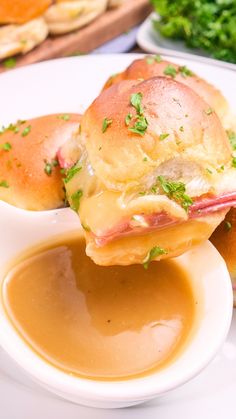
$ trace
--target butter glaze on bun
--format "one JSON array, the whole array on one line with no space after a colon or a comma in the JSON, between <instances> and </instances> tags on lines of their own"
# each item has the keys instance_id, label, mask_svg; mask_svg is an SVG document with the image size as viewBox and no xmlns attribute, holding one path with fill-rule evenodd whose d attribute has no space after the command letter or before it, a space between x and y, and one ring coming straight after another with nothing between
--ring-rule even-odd
<instances>
[{"instance_id":1,"label":"butter glaze on bun","mask_svg":"<svg viewBox=\"0 0 236 419\"><path fill-rule=\"evenodd\" d=\"M61 146L78 132L80 119L80 115L74 114L59 114L45 116L25 121L19 121L2 130L3 131L0 135L0 199L18 207L29 210L46 210L64 206L65 193L63 189L63 182L57 159L57 152Z\"/></svg>"},{"instance_id":2,"label":"butter glaze on bun","mask_svg":"<svg viewBox=\"0 0 236 419\"><path fill-rule=\"evenodd\" d=\"M224 126L224 119L228 129L228 114L230 113L228 102L219 90L205 80L199 77L185 66L180 66L174 63L164 60L159 56L147 56L147 57L133 61L127 69L123 72L109 78L104 87L107 88L114 84L123 80L132 80L143 79L145 80L150 78L159 76L171 78L186 85L191 88L209 104L216 112L222 121Z\"/></svg>"},{"instance_id":3,"label":"butter glaze on bun","mask_svg":"<svg viewBox=\"0 0 236 419\"><path fill-rule=\"evenodd\" d=\"M158 248L155 259L167 258L183 253L193 245L207 239L222 220L235 200L236 172L231 163L231 151L227 137L218 117L214 111L209 111L209 105L187 86L165 77L157 77L142 82L132 81L123 81L104 91L92 104L81 119L81 142L84 149L81 158L77 164L78 170L66 185L68 199L71 205L79 214L85 233L87 244L86 252L96 263L102 265L143 263L153 248ZM141 134L132 130L139 122L143 130Z\"/></svg>"}]
</instances>

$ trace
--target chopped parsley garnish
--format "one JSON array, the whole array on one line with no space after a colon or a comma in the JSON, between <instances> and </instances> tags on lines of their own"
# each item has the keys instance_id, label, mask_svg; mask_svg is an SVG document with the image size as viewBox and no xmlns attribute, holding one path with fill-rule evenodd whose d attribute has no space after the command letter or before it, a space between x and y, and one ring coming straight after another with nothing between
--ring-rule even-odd
<instances>
[{"instance_id":1,"label":"chopped parsley garnish","mask_svg":"<svg viewBox=\"0 0 236 419\"><path fill-rule=\"evenodd\" d=\"M22 137L24 137L28 135L30 133L31 129L31 125L30 125L25 128L24 129L21 134Z\"/></svg>"},{"instance_id":2,"label":"chopped parsley garnish","mask_svg":"<svg viewBox=\"0 0 236 419\"><path fill-rule=\"evenodd\" d=\"M135 93L131 95L130 101L131 105L135 108L139 116L143 114L142 101L143 96L141 92L137 93Z\"/></svg>"},{"instance_id":3,"label":"chopped parsley garnish","mask_svg":"<svg viewBox=\"0 0 236 419\"><path fill-rule=\"evenodd\" d=\"M87 232L91 232L91 230L89 226L83 223L81 223L82 228Z\"/></svg>"},{"instance_id":4,"label":"chopped parsley garnish","mask_svg":"<svg viewBox=\"0 0 236 419\"><path fill-rule=\"evenodd\" d=\"M49 176L52 174L52 164L48 162L45 162L44 172Z\"/></svg>"},{"instance_id":5,"label":"chopped parsley garnish","mask_svg":"<svg viewBox=\"0 0 236 419\"><path fill-rule=\"evenodd\" d=\"M232 165L235 169L236 167L236 157L233 157L232 161Z\"/></svg>"},{"instance_id":6,"label":"chopped parsley garnish","mask_svg":"<svg viewBox=\"0 0 236 419\"><path fill-rule=\"evenodd\" d=\"M54 167L58 166L59 162L58 164L58 160L54 159L51 162L51 163L45 160L45 164L44 171L49 177L52 173L52 171L53 167Z\"/></svg>"},{"instance_id":7,"label":"chopped parsley garnish","mask_svg":"<svg viewBox=\"0 0 236 419\"><path fill-rule=\"evenodd\" d=\"M168 252L164 249L158 246L154 246L148 253L144 260L143 261L144 270L145 269L147 270L151 261L155 259L156 257L164 254L168 254Z\"/></svg>"},{"instance_id":8,"label":"chopped parsley garnish","mask_svg":"<svg viewBox=\"0 0 236 419\"><path fill-rule=\"evenodd\" d=\"M70 115L68 114L62 114L64 115L59 115L58 118L63 120L66 121L70 120Z\"/></svg>"},{"instance_id":9,"label":"chopped parsley garnish","mask_svg":"<svg viewBox=\"0 0 236 419\"><path fill-rule=\"evenodd\" d=\"M144 157L143 160L144 162L148 161L147 157Z\"/></svg>"},{"instance_id":10,"label":"chopped parsley garnish","mask_svg":"<svg viewBox=\"0 0 236 419\"><path fill-rule=\"evenodd\" d=\"M113 121L112 119L104 118L102 126L102 132L104 133L107 129L112 123Z\"/></svg>"},{"instance_id":11,"label":"chopped parsley garnish","mask_svg":"<svg viewBox=\"0 0 236 419\"><path fill-rule=\"evenodd\" d=\"M206 171L210 174L214 173L211 171L213 170L211 170L208 168L206 168Z\"/></svg>"},{"instance_id":12,"label":"chopped parsley garnish","mask_svg":"<svg viewBox=\"0 0 236 419\"><path fill-rule=\"evenodd\" d=\"M227 221L225 223L225 229L228 231L230 231L232 227L232 226L231 222Z\"/></svg>"},{"instance_id":13,"label":"chopped parsley garnish","mask_svg":"<svg viewBox=\"0 0 236 419\"><path fill-rule=\"evenodd\" d=\"M71 207L74 211L78 211L79 210L81 197L83 196L83 191L80 189L71 195L72 207Z\"/></svg>"},{"instance_id":14,"label":"chopped parsley garnish","mask_svg":"<svg viewBox=\"0 0 236 419\"><path fill-rule=\"evenodd\" d=\"M133 126L128 128L131 132L138 134L142 136L144 135L146 131L148 126L148 122L146 118L142 115L138 116L136 121Z\"/></svg>"},{"instance_id":15,"label":"chopped parsley garnish","mask_svg":"<svg viewBox=\"0 0 236 419\"><path fill-rule=\"evenodd\" d=\"M157 55L153 56L147 56L146 59L147 64L151 64L150 65L154 63L155 62L159 63L163 60L162 59L160 55Z\"/></svg>"},{"instance_id":16,"label":"chopped parsley garnish","mask_svg":"<svg viewBox=\"0 0 236 419\"><path fill-rule=\"evenodd\" d=\"M186 77L190 76L190 77L194 75L192 71L191 70L186 67L188 66L183 66L179 67L179 72L182 76L182 77L186 78Z\"/></svg>"},{"instance_id":17,"label":"chopped parsley garnish","mask_svg":"<svg viewBox=\"0 0 236 419\"><path fill-rule=\"evenodd\" d=\"M211 115L214 111L213 109L209 107L209 108L205 110L205 112L207 115Z\"/></svg>"},{"instance_id":18,"label":"chopped parsley garnish","mask_svg":"<svg viewBox=\"0 0 236 419\"><path fill-rule=\"evenodd\" d=\"M133 117L131 113L127 114L125 118L125 123L127 127L129 125L132 118Z\"/></svg>"},{"instance_id":19,"label":"chopped parsley garnish","mask_svg":"<svg viewBox=\"0 0 236 419\"><path fill-rule=\"evenodd\" d=\"M9 188L9 185L7 181L6 180L2 180L1 182L0 180L0 187Z\"/></svg>"},{"instance_id":20,"label":"chopped parsley garnish","mask_svg":"<svg viewBox=\"0 0 236 419\"><path fill-rule=\"evenodd\" d=\"M174 182L168 181L162 176L158 176L157 179L159 182L164 192L170 199L174 199L177 202L187 211L188 211L189 207L193 204L193 200L186 193L186 188L183 182Z\"/></svg>"},{"instance_id":21,"label":"chopped parsley garnish","mask_svg":"<svg viewBox=\"0 0 236 419\"><path fill-rule=\"evenodd\" d=\"M2 128L0 130L0 135L6 132L7 131L11 131L15 133L18 133L19 131L19 125L21 125L27 121L23 121L19 120L15 124L11 123L6 127L2 126Z\"/></svg>"},{"instance_id":22,"label":"chopped parsley garnish","mask_svg":"<svg viewBox=\"0 0 236 419\"><path fill-rule=\"evenodd\" d=\"M233 131L229 130L228 132L227 130L227 133L231 146L233 150L236 150L236 133Z\"/></svg>"},{"instance_id":23,"label":"chopped parsley garnish","mask_svg":"<svg viewBox=\"0 0 236 419\"><path fill-rule=\"evenodd\" d=\"M136 109L137 114L135 117L136 120L133 126L128 128L131 132L135 133L142 136L144 135L146 131L148 126L148 122L146 118L143 114L142 99L143 96L142 93L135 93L131 95L130 100L131 105ZM130 119L130 114L129 114L125 117L129 119L125 119L125 123L129 125Z\"/></svg>"},{"instance_id":24,"label":"chopped parsley garnish","mask_svg":"<svg viewBox=\"0 0 236 419\"><path fill-rule=\"evenodd\" d=\"M7 58L7 59L3 61L3 66L7 69L11 69L15 67L16 65L16 58L12 57L11 58Z\"/></svg>"},{"instance_id":25,"label":"chopped parsley garnish","mask_svg":"<svg viewBox=\"0 0 236 419\"><path fill-rule=\"evenodd\" d=\"M167 138L170 134L166 133L162 133L164 134L160 134L159 139L161 141L162 141Z\"/></svg>"},{"instance_id":26,"label":"chopped parsley garnish","mask_svg":"<svg viewBox=\"0 0 236 419\"><path fill-rule=\"evenodd\" d=\"M172 76L170 77L175 78L177 74L177 72L176 68L172 65L168 64L170 65L166 65L168 66L165 68L163 73L168 76Z\"/></svg>"},{"instance_id":27,"label":"chopped parsley garnish","mask_svg":"<svg viewBox=\"0 0 236 419\"><path fill-rule=\"evenodd\" d=\"M8 142L5 143L1 145L0 144L0 149L4 150L5 151L10 151L12 147L10 143Z\"/></svg>"},{"instance_id":28,"label":"chopped parsley garnish","mask_svg":"<svg viewBox=\"0 0 236 419\"><path fill-rule=\"evenodd\" d=\"M179 130L180 132L184 132L184 127L182 126L180 126Z\"/></svg>"},{"instance_id":29,"label":"chopped parsley garnish","mask_svg":"<svg viewBox=\"0 0 236 419\"><path fill-rule=\"evenodd\" d=\"M72 179L82 168L80 165L79 167L77 162L75 165L66 171L66 178L65 176L64 182L67 183L71 181Z\"/></svg>"},{"instance_id":30,"label":"chopped parsley garnish","mask_svg":"<svg viewBox=\"0 0 236 419\"><path fill-rule=\"evenodd\" d=\"M154 57L150 56L149 56L145 58L147 59L146 60L147 64L151 65L152 64L155 62Z\"/></svg>"}]
</instances>

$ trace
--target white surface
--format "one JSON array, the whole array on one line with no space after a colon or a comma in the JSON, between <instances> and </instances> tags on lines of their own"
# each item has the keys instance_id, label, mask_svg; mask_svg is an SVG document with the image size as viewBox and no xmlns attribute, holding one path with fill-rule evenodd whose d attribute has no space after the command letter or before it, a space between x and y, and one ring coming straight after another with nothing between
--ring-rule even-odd
<instances>
[{"instance_id":1,"label":"white surface","mask_svg":"<svg viewBox=\"0 0 236 419\"><path fill-rule=\"evenodd\" d=\"M154 30L153 26L152 21L158 18L158 16L156 13L152 13L143 23L140 27L137 36L137 42L141 48L145 51L152 53L178 57L180 58L191 59L215 66L219 66L233 70L236 70L236 64L234 64L219 60L210 58L206 51L196 49L192 49L185 46L185 42L180 40L173 40L169 38L164 38L161 34Z\"/></svg>"},{"instance_id":2,"label":"white surface","mask_svg":"<svg viewBox=\"0 0 236 419\"><path fill-rule=\"evenodd\" d=\"M105 418L114 419L122 417L126 418L171 419L179 416L183 419L205 418L209 418L209 408L214 412L214 419L235 418L236 370L236 317L232 325L230 335L221 352L209 367L197 378L190 383L154 402L141 406L120 411L100 411L93 409L85 408L61 401L34 385L3 352L0 352L0 402L1 416L5 419L23 418L28 419L55 418L59 419L88 418ZM111 74L123 69L134 57L130 55L100 57L77 57L45 63L13 71L0 76L0 114L3 123L38 115L56 112L82 111L99 91L106 78ZM220 87L230 101L232 105L236 107L236 91L235 74L230 71L224 70L185 60L177 60L182 64L186 64L195 71Z\"/></svg>"}]
</instances>

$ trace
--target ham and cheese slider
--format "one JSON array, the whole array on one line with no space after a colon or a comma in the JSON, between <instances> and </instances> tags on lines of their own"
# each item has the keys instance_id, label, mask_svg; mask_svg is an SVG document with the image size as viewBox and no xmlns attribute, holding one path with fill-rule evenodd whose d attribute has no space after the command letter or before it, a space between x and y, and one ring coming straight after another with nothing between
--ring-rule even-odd
<instances>
[{"instance_id":1,"label":"ham and cheese slider","mask_svg":"<svg viewBox=\"0 0 236 419\"><path fill-rule=\"evenodd\" d=\"M81 121L81 142L83 149L80 160L69 170L65 181L68 199L72 208L79 213L87 242L86 252L97 264L104 265L144 263L146 268L151 260L172 257L180 254L209 237L224 218L230 207L236 204L236 171L232 164L231 149L225 132L215 112L190 88L169 78L159 77L140 82L123 81L102 92L85 113Z\"/></svg>"},{"instance_id":2,"label":"ham and cheese slider","mask_svg":"<svg viewBox=\"0 0 236 419\"><path fill-rule=\"evenodd\" d=\"M68 140L70 143L77 134L79 129L80 115L74 114L58 114L56 115L48 115L25 121L19 121L0 130L0 199L18 207L29 210L46 210L64 206L65 196L64 186L58 160L61 160L61 149Z\"/></svg>"},{"instance_id":3,"label":"ham and cheese slider","mask_svg":"<svg viewBox=\"0 0 236 419\"><path fill-rule=\"evenodd\" d=\"M135 60L128 66L126 70L110 77L103 88L107 88L116 83L122 80L132 80L143 79L145 80L153 77L160 76L171 78L184 84L191 88L208 103L217 114L221 120L222 123L227 129L231 127L231 111L228 102L221 92L214 86L201 78L187 67L178 65L175 63L164 60L161 56L157 55L155 56L147 56L144 58Z\"/></svg>"}]
</instances>

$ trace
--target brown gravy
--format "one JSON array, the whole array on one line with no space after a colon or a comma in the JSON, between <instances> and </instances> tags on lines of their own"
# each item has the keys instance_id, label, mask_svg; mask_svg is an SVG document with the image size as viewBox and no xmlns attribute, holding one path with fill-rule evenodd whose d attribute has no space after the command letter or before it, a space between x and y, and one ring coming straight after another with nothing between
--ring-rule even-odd
<instances>
[{"instance_id":1,"label":"brown gravy","mask_svg":"<svg viewBox=\"0 0 236 419\"><path fill-rule=\"evenodd\" d=\"M131 378L147 374L162 368L176 358L189 336L194 320L194 299L187 275L173 260L151 263L147 271L141 266L137 265L126 267L98 267L85 254L85 246L83 240L74 237L57 240L52 244L46 244L27 256L11 270L4 282L3 289L4 306L12 323L23 338L39 355L53 365L68 373L95 379L111 380Z\"/></svg>"}]
</instances>

